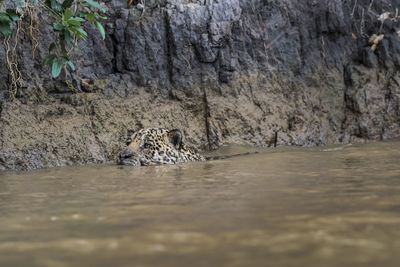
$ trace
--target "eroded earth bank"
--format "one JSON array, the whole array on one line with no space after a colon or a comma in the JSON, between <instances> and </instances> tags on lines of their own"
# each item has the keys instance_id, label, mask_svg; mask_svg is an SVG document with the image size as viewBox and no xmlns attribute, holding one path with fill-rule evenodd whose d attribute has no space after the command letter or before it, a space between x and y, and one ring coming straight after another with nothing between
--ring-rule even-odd
<instances>
[{"instance_id":1,"label":"eroded earth bank","mask_svg":"<svg viewBox=\"0 0 400 267\"><path fill-rule=\"evenodd\" d=\"M0 169L22 170L82 163L113 161L124 142L127 131L147 127L180 128L184 133L186 142L201 150L215 149L226 143L244 143L262 146L287 145L317 145L387 139L400 136L400 38L398 34L400 27L396 14L400 1L340 0L305 1L297 0L146 0L144 10L137 7L137 1L128 9L125 1L107 0L108 20L104 22L107 34L104 42L94 27L88 26L89 39L81 44L73 56L77 71L63 74L57 80L51 79L49 69L40 65L52 40L51 21L38 7L36 15L41 22L36 35L39 45L32 58L33 44L27 31L21 33L17 53L23 82L14 101L9 100L8 87L11 81L5 58L6 50L1 36L0 55L0 90ZM373 51L373 34L384 36ZM29 27L30 17L26 17L22 27Z\"/></svg>"}]
</instances>

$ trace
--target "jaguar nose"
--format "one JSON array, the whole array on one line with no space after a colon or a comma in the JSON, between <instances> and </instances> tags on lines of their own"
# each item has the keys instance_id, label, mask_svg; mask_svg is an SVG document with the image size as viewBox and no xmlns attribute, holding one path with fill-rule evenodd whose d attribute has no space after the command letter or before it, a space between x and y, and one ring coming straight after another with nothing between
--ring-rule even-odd
<instances>
[{"instance_id":1,"label":"jaguar nose","mask_svg":"<svg viewBox=\"0 0 400 267\"><path fill-rule=\"evenodd\" d=\"M133 156L133 153L129 150L125 150L123 151L119 154L119 158L122 159L124 159L129 158Z\"/></svg>"}]
</instances>

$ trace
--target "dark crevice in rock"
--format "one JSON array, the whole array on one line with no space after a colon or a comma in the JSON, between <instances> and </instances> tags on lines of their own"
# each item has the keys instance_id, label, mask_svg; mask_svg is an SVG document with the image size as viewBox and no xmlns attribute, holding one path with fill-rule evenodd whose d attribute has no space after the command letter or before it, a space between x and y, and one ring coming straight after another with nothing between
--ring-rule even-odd
<instances>
[{"instance_id":1,"label":"dark crevice in rock","mask_svg":"<svg viewBox=\"0 0 400 267\"><path fill-rule=\"evenodd\" d=\"M207 98L207 94L205 89L203 87L203 95L204 113L205 130L207 141L207 146L208 150L211 150L212 147L211 142L211 138L210 123L209 118L210 120L210 110Z\"/></svg>"},{"instance_id":2,"label":"dark crevice in rock","mask_svg":"<svg viewBox=\"0 0 400 267\"><path fill-rule=\"evenodd\" d=\"M345 65L347 66L344 66L343 71L343 80L346 87L354 86L353 85L353 83L351 75L351 67L349 65Z\"/></svg>"},{"instance_id":3,"label":"dark crevice in rock","mask_svg":"<svg viewBox=\"0 0 400 267\"><path fill-rule=\"evenodd\" d=\"M119 52L120 54L119 47L121 45L123 45L119 43L114 34L110 34L112 35L109 35L111 39L112 37L113 51L112 68L112 74L121 73L118 69L117 64L117 59Z\"/></svg>"},{"instance_id":4,"label":"dark crevice in rock","mask_svg":"<svg viewBox=\"0 0 400 267\"><path fill-rule=\"evenodd\" d=\"M167 68L168 78L171 85L175 84L174 83L173 76L173 58L172 53L173 45L171 33L170 18L167 10L164 10L165 28L165 39L166 45L165 43L166 50L167 64Z\"/></svg>"}]
</instances>

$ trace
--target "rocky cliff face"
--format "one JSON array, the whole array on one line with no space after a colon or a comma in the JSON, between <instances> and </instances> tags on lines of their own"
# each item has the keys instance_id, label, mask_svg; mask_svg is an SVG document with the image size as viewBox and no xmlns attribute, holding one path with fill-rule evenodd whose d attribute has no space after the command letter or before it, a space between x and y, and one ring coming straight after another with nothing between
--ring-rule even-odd
<instances>
[{"instance_id":1,"label":"rocky cliff face","mask_svg":"<svg viewBox=\"0 0 400 267\"><path fill-rule=\"evenodd\" d=\"M4 82L0 84L0 169L30 169L79 163L112 161L120 148L127 130L148 127L181 128L185 134L186 141L200 149L213 149L225 143L236 142L263 146L284 145L320 145L392 138L400 136L400 38L398 34L400 27L396 14L400 1L396 0L323 0L319 1L305 0L146 0L144 10L135 5L128 9L124 0L105 1L109 9L109 18L106 23L107 38L104 42L94 28L88 26L89 40L79 44L80 48L72 57L78 68L74 73L64 73L56 80L52 80L49 73L40 63L46 54L51 34L51 26L41 26L37 35L39 43L35 58L31 58L33 45L26 30L21 34L17 53L24 82L14 103L7 100L10 76L5 63L5 47L0 43L0 77ZM374 51L368 41L373 34L385 34ZM383 21L378 16L390 11L389 18ZM28 27L28 17L23 26Z\"/></svg>"}]
</instances>

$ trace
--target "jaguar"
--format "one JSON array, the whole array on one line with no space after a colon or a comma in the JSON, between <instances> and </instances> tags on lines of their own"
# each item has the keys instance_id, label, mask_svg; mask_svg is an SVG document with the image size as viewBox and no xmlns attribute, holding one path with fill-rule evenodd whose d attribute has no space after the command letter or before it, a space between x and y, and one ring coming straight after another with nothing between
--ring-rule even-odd
<instances>
[{"instance_id":1,"label":"jaguar","mask_svg":"<svg viewBox=\"0 0 400 267\"><path fill-rule=\"evenodd\" d=\"M184 144L182 132L178 129L169 130L161 128L151 128L147 129L142 129L135 132L129 132L125 148L119 153L118 163L122 165L141 166L145 166L169 164L174 164L195 161L205 161L206 159Z\"/></svg>"}]
</instances>

